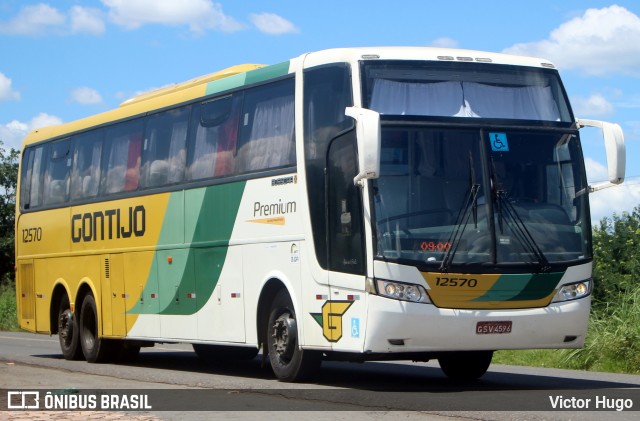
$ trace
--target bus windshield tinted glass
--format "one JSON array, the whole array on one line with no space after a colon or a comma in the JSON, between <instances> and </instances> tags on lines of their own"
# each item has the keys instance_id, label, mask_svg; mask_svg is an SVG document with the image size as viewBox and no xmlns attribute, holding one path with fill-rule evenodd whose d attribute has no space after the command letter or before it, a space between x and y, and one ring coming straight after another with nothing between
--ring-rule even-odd
<instances>
[{"instance_id":1,"label":"bus windshield tinted glass","mask_svg":"<svg viewBox=\"0 0 640 421\"><path fill-rule=\"evenodd\" d=\"M556 71L551 69L475 63L395 61L377 61L363 63L365 106L382 114L444 117L510 119L561 122L571 122L572 120L565 94Z\"/></svg>"},{"instance_id":2,"label":"bus windshield tinted glass","mask_svg":"<svg viewBox=\"0 0 640 421\"><path fill-rule=\"evenodd\" d=\"M383 128L381 174L373 183L376 230L377 257L384 260L409 261L448 268L462 265L485 264L523 264L544 267L549 264L580 260L590 257L590 232L585 179L577 137L573 134L521 131L500 131L464 129L407 128L398 126Z\"/></svg>"}]
</instances>

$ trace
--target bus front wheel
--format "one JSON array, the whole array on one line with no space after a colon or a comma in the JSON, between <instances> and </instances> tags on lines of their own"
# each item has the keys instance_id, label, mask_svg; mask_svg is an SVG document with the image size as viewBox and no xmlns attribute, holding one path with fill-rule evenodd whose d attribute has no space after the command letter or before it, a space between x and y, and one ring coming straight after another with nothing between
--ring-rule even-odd
<instances>
[{"instance_id":1,"label":"bus front wheel","mask_svg":"<svg viewBox=\"0 0 640 421\"><path fill-rule=\"evenodd\" d=\"M60 345L64 358L68 360L79 360L82 356L82 352L79 341L79 328L76 316L70 308L70 302L68 296L65 294L61 300L58 312L58 333Z\"/></svg>"},{"instance_id":2,"label":"bus front wheel","mask_svg":"<svg viewBox=\"0 0 640 421\"><path fill-rule=\"evenodd\" d=\"M109 340L99 337L98 332L98 320L95 300L92 294L90 293L85 296L81 306L80 319L79 328L80 326L80 341L83 354L86 360L91 363L97 363L104 362L111 353L109 347L110 345Z\"/></svg>"},{"instance_id":3,"label":"bus front wheel","mask_svg":"<svg viewBox=\"0 0 640 421\"><path fill-rule=\"evenodd\" d=\"M492 361L493 351L467 351L465 352L453 352L442 355L438 359L439 365L447 377L453 380L460 381L469 381L478 379L486 373Z\"/></svg>"},{"instance_id":4,"label":"bus front wheel","mask_svg":"<svg viewBox=\"0 0 640 421\"><path fill-rule=\"evenodd\" d=\"M268 323L267 340L268 353L271 366L275 375L280 381L293 382L308 378L318 369L321 363L321 354L316 351L304 350L299 347L297 321L292 301L287 291L283 289L277 293L272 304Z\"/></svg>"}]
</instances>

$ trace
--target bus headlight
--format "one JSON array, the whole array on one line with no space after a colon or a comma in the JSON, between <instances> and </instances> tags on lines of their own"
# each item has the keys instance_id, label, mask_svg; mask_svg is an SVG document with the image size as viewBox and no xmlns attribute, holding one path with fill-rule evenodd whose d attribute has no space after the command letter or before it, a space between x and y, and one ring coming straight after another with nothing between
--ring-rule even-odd
<instances>
[{"instance_id":1,"label":"bus headlight","mask_svg":"<svg viewBox=\"0 0 640 421\"><path fill-rule=\"evenodd\" d=\"M575 283L567 284L560 287L554 298L551 302L560 302L574 300L578 299L583 298L591 294L592 290L592 280L588 279Z\"/></svg>"},{"instance_id":2,"label":"bus headlight","mask_svg":"<svg viewBox=\"0 0 640 421\"><path fill-rule=\"evenodd\" d=\"M424 287L418 285L385 280L376 279L377 294L383 296L399 300L412 302L425 303L429 303L431 302Z\"/></svg>"}]
</instances>

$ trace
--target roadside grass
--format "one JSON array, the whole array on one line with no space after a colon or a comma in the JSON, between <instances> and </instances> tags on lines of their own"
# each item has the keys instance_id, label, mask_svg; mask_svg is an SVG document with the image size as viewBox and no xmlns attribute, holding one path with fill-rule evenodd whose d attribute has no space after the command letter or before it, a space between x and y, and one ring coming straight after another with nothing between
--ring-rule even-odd
<instances>
[{"instance_id":1,"label":"roadside grass","mask_svg":"<svg viewBox=\"0 0 640 421\"><path fill-rule=\"evenodd\" d=\"M19 329L17 320L15 287L13 283L0 283L0 331L18 331Z\"/></svg>"},{"instance_id":2,"label":"roadside grass","mask_svg":"<svg viewBox=\"0 0 640 421\"><path fill-rule=\"evenodd\" d=\"M550 368L570 368L563 364L563 358L559 355L564 353L564 350L546 349L533 349L531 350L508 350L498 351L494 354L493 363L498 364L526 366Z\"/></svg>"},{"instance_id":3,"label":"roadside grass","mask_svg":"<svg viewBox=\"0 0 640 421\"><path fill-rule=\"evenodd\" d=\"M633 374L640 374L640 287L635 289L621 294L615 303L596 303L592 311L585 346L581 349L545 350L503 351L495 352L494 363L503 364L533 366Z\"/></svg>"}]
</instances>

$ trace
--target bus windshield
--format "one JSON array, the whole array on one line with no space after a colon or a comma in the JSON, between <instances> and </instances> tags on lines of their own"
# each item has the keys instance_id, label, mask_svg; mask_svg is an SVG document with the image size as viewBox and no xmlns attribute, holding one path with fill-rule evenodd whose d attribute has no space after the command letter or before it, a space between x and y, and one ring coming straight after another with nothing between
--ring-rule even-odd
<instances>
[{"instance_id":1,"label":"bus windshield","mask_svg":"<svg viewBox=\"0 0 640 421\"><path fill-rule=\"evenodd\" d=\"M373 182L373 196L376 224L376 258L445 268L475 265L530 265L542 270L549 265L590 258L590 230L585 175L577 136L573 131L524 130L412 127L397 122L383 126L381 176Z\"/></svg>"},{"instance_id":2,"label":"bus windshield","mask_svg":"<svg viewBox=\"0 0 640 421\"><path fill-rule=\"evenodd\" d=\"M363 66L364 100L365 106L382 114L468 118L484 118L566 122L572 122L571 112L557 72L551 69L479 63L462 63L442 61L364 61Z\"/></svg>"}]
</instances>

